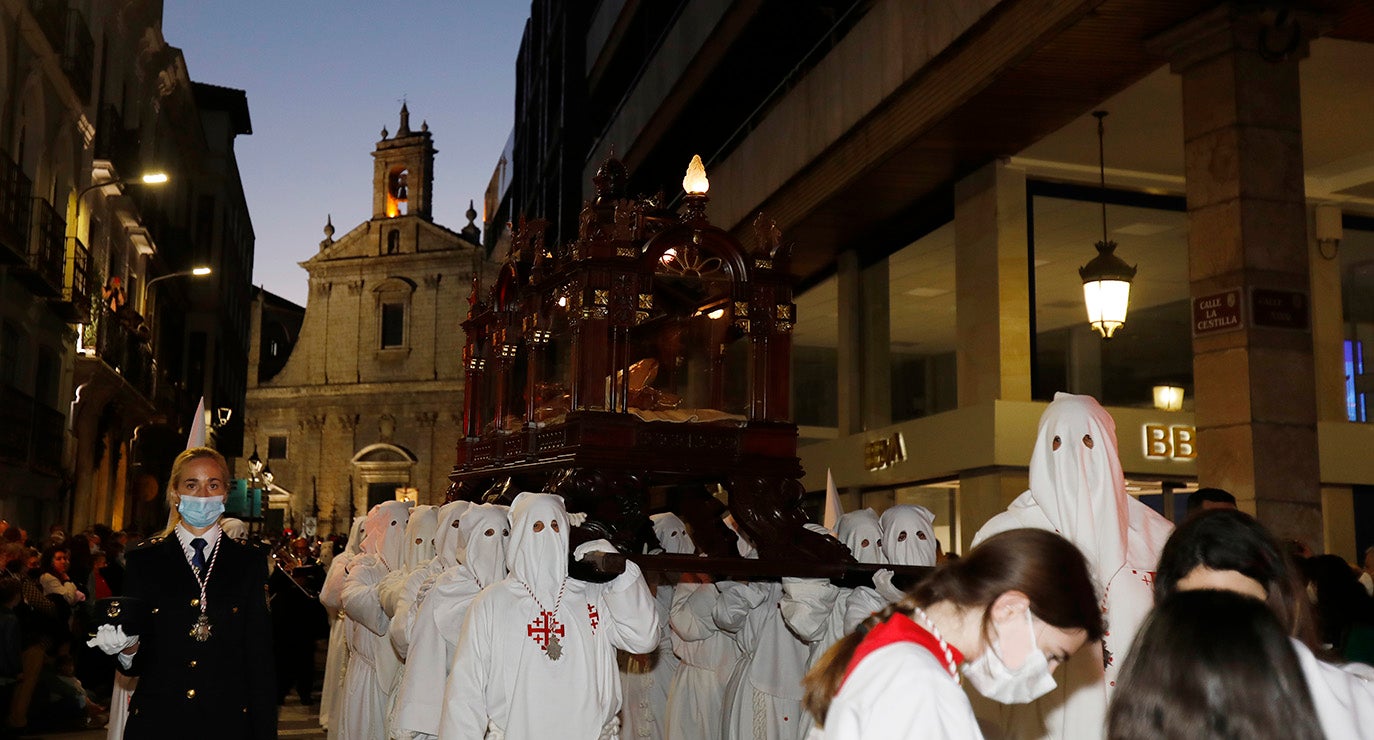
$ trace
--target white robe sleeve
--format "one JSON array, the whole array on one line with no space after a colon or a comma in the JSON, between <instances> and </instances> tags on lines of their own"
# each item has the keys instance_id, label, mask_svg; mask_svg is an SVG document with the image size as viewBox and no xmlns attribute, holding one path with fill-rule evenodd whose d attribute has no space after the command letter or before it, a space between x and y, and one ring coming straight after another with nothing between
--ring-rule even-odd
<instances>
[{"instance_id":1,"label":"white robe sleeve","mask_svg":"<svg viewBox=\"0 0 1374 740\"><path fill-rule=\"evenodd\" d=\"M428 569L421 568L414 571L406 578L400 592L388 631L391 644L399 657L406 659L410 645L412 625L415 614L415 605L421 586L430 576Z\"/></svg>"},{"instance_id":2,"label":"white robe sleeve","mask_svg":"<svg viewBox=\"0 0 1374 740\"><path fill-rule=\"evenodd\" d=\"M385 573L385 567L378 558L375 562L358 563L351 569L346 578L342 596L343 606L349 617L376 635L386 635L390 620L383 610L378 597L377 587Z\"/></svg>"},{"instance_id":3,"label":"white robe sleeve","mask_svg":"<svg viewBox=\"0 0 1374 740\"><path fill-rule=\"evenodd\" d=\"M328 612L331 624L343 608L342 593L346 576L347 565L351 561L351 556L340 555L334 559L330 566L324 583L321 589L319 600Z\"/></svg>"},{"instance_id":4,"label":"white robe sleeve","mask_svg":"<svg viewBox=\"0 0 1374 740\"><path fill-rule=\"evenodd\" d=\"M742 628L751 610L759 606L768 597L768 590L766 586L728 581L722 581L718 585L721 595L712 613L715 624L723 631L734 633Z\"/></svg>"},{"instance_id":5,"label":"white robe sleeve","mask_svg":"<svg viewBox=\"0 0 1374 740\"><path fill-rule=\"evenodd\" d=\"M397 699L397 707L392 730L427 735L436 735L439 730L439 717L442 712L450 649L435 619L435 605L439 600L417 599L411 607L409 646L411 650Z\"/></svg>"},{"instance_id":6,"label":"white robe sleeve","mask_svg":"<svg viewBox=\"0 0 1374 740\"><path fill-rule=\"evenodd\" d=\"M711 617L719 594L715 584L680 583L675 587L669 615L669 627L682 641L691 642L706 640L720 631Z\"/></svg>"},{"instance_id":7,"label":"white robe sleeve","mask_svg":"<svg viewBox=\"0 0 1374 740\"><path fill-rule=\"evenodd\" d=\"M490 648L494 640L494 626L496 618L490 606L492 599L479 596L470 608L463 623L444 693L443 706L438 733L441 740L465 740L485 738L489 715L486 705L486 692L491 658Z\"/></svg>"},{"instance_id":8,"label":"white robe sleeve","mask_svg":"<svg viewBox=\"0 0 1374 740\"><path fill-rule=\"evenodd\" d=\"M656 600L649 589L637 564L627 560L624 572L606 584L592 585L589 590L598 590L601 601L609 613L609 639L614 646L629 653L641 654L651 652L657 648L659 640L660 620Z\"/></svg>"},{"instance_id":9,"label":"white robe sleeve","mask_svg":"<svg viewBox=\"0 0 1374 740\"><path fill-rule=\"evenodd\" d=\"M385 613L389 617L394 617L408 575L407 571L391 571L383 577L377 588L379 600Z\"/></svg>"},{"instance_id":10,"label":"white robe sleeve","mask_svg":"<svg viewBox=\"0 0 1374 740\"><path fill-rule=\"evenodd\" d=\"M826 633L836 601L840 594L840 588L823 579L798 578L784 577L782 581L783 596L780 603L781 615L788 628L802 641L810 643L821 639Z\"/></svg>"},{"instance_id":11,"label":"white robe sleeve","mask_svg":"<svg viewBox=\"0 0 1374 740\"><path fill-rule=\"evenodd\" d=\"M889 604L872 587L861 586L853 589L846 605L844 621L844 633L847 634L854 631L858 626L874 612L884 609Z\"/></svg>"}]
</instances>

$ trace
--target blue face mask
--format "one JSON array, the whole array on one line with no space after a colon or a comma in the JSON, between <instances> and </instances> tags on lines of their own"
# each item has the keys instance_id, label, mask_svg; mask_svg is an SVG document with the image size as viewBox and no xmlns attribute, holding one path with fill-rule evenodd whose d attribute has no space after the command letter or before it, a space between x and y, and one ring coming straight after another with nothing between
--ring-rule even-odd
<instances>
[{"instance_id":1,"label":"blue face mask","mask_svg":"<svg viewBox=\"0 0 1374 740\"><path fill-rule=\"evenodd\" d=\"M220 518L225 509L225 496L202 497L182 496L177 510L186 524L192 527L199 528L208 527Z\"/></svg>"}]
</instances>

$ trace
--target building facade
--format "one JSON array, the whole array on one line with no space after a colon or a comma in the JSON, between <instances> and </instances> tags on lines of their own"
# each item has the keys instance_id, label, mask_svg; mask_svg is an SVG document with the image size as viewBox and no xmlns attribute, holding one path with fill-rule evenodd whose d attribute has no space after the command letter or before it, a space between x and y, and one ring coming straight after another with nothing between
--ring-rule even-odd
<instances>
[{"instance_id":1,"label":"building facade","mask_svg":"<svg viewBox=\"0 0 1374 740\"><path fill-rule=\"evenodd\" d=\"M318 517L318 532L347 531L351 518L380 501L410 494L423 503L443 501L461 424L463 321L474 274L484 266L475 211L468 210L469 224L458 233L432 222L434 147L427 123L412 131L405 105L394 137L385 128L374 152L372 216L336 240L331 218L317 254L301 264L309 272L309 294L297 335L289 304L260 291L252 312L250 369L244 451L255 451L273 473L273 509L281 510L282 524L301 527L308 517ZM273 349L289 345L284 365Z\"/></svg>"},{"instance_id":2,"label":"building facade","mask_svg":"<svg viewBox=\"0 0 1374 740\"><path fill-rule=\"evenodd\" d=\"M146 530L166 522L162 492L173 455L182 447L200 391L187 385L194 368L208 368L208 385L217 387L222 370L210 350L188 349L186 317L202 311L213 322L238 314L240 356L246 356L247 291L252 262L252 234L233 156L233 136L248 132L246 99L238 90L208 100L190 79L182 53L161 37L161 2L102 3L87 0L5 1L0 16L0 137L6 264L0 273L4 328L0 346L0 412L5 438L0 455L0 514L31 529L56 522L81 529L95 522ZM242 371L234 395L233 369L227 370L231 391L214 400L228 418L242 407ZM220 250L221 218L235 222L234 249ZM210 267L210 276L190 279L193 267ZM198 292L209 284L217 294L208 300ZM161 182L144 182L143 174L161 173Z\"/></svg>"},{"instance_id":3,"label":"building facade","mask_svg":"<svg viewBox=\"0 0 1374 740\"><path fill-rule=\"evenodd\" d=\"M536 1L535 16L582 12L584 28L584 107L544 112L578 119L590 136L586 148L521 148L534 114L517 117L511 198L531 190L521 177L562 171L540 157L580 163L583 199L596 167L613 149L630 171L630 191L675 193L684 162L699 152L711 174L711 218L751 244L755 214L764 210L793 241L798 288L793 380L807 490L820 491L830 469L849 506L915 502L931 508L952 551L966 547L979 526L1023 490L1037 417L1057 390L1096 395L1114 415L1130 491L1171 516L1198 484L1226 488L1276 533L1352 559L1374 536L1374 433L1368 415L1374 214L1374 142L1364 122L1373 114L1374 13L1363 2L1321 0L1300 11L1200 0L1168 4L1129 0L1042 4L1023 1L601 3L576 10ZM1138 268L1125 327L1106 342L1087 325L1080 267L1093 258L1098 240L1115 241L1119 255ZM1100 187L1096 110L1108 110L1104 132L1105 187ZM1155 386L1182 389L1182 407L1154 406ZM517 91L539 106L538 89Z\"/></svg>"}]
</instances>

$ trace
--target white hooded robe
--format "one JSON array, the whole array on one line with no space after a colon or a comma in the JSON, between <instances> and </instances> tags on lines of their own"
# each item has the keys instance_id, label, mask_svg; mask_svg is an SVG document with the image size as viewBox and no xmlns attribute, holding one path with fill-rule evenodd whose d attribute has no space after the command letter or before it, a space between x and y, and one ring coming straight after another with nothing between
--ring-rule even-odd
<instances>
[{"instance_id":1,"label":"white hooded robe","mask_svg":"<svg viewBox=\"0 0 1374 740\"><path fill-rule=\"evenodd\" d=\"M934 533L934 514L926 508L918 505L903 504L889 507L878 520L881 533L880 545L883 555L883 562L898 565L932 567L936 565L937 557L936 539ZM899 600L902 595L886 586L883 593L873 587L862 586L854 589L846 608L845 633L852 631L870 615Z\"/></svg>"},{"instance_id":2,"label":"white hooded robe","mask_svg":"<svg viewBox=\"0 0 1374 740\"><path fill-rule=\"evenodd\" d=\"M1058 393L1042 415L1030 464L1030 489L1015 499L1006 511L992 518L974 537L974 547L994 534L1018 528L1034 528L1054 531L1077 545L1087 560L1102 601L1107 628L1103 643L1076 652L1056 675L1057 688L1034 703L1015 705L999 705L970 693L979 719L1000 727L1012 738L1069 738L1100 737L1105 731L1105 715L1116 677L1138 629L1153 606L1152 584L1160 552L1173 527L1167 520L1127 494L1120 461L1114 420L1093 397Z\"/></svg>"},{"instance_id":3,"label":"white hooded robe","mask_svg":"<svg viewBox=\"0 0 1374 740\"><path fill-rule=\"evenodd\" d=\"M712 615L721 594L714 583L680 582L674 589L669 621L675 653L680 660L670 688L665 725L667 740L707 740L719 737L724 693L739 654L739 648L731 634L722 630L715 622Z\"/></svg>"},{"instance_id":4,"label":"white hooded robe","mask_svg":"<svg viewBox=\"0 0 1374 740\"><path fill-rule=\"evenodd\" d=\"M713 612L713 618L720 629L733 633L741 651L724 697L722 736L728 740L793 740L801 722L802 681L809 652L806 645L790 631L781 616L782 587L780 583L742 583L726 581L719 584L721 596Z\"/></svg>"},{"instance_id":5,"label":"white hooded robe","mask_svg":"<svg viewBox=\"0 0 1374 740\"><path fill-rule=\"evenodd\" d=\"M853 628L846 626L847 605L855 589L836 586L826 579L783 578L782 616L789 629L808 646L807 671L836 642ZM836 524L836 536L850 551L860 563L884 563L880 545L882 537L879 517L872 509L866 508L841 515ZM816 722L804 709L795 738L806 738Z\"/></svg>"},{"instance_id":6,"label":"white hooded robe","mask_svg":"<svg viewBox=\"0 0 1374 740\"><path fill-rule=\"evenodd\" d=\"M457 563L434 578L412 609L410 649L396 703L392 729L394 738L428 738L438 736L446 683L468 607L485 586L498 582L506 576L506 549L509 538L508 508L493 503L461 508L455 530L450 522L446 528L453 532L452 551Z\"/></svg>"},{"instance_id":7,"label":"white hooded robe","mask_svg":"<svg viewBox=\"0 0 1374 740\"><path fill-rule=\"evenodd\" d=\"M622 737L633 740L662 740L666 735L666 713L669 690L679 662L674 652L669 621L674 586L670 582L651 587L659 614L660 626L659 642L656 651L640 655L622 653L619 657L623 692ZM691 554L696 550L684 524L674 513L661 513L650 517L661 549L667 554Z\"/></svg>"},{"instance_id":8,"label":"white hooded robe","mask_svg":"<svg viewBox=\"0 0 1374 740\"><path fill-rule=\"evenodd\" d=\"M507 563L511 576L484 590L468 609L445 694L439 736L447 740L475 740L479 738L563 738L583 740L618 737L621 690L615 649L644 654L658 645L658 612L638 567L630 561L622 574L602 585L567 578L570 525L562 498L552 494L522 493L513 500ZM605 544L603 539L582 546Z\"/></svg>"},{"instance_id":9,"label":"white hooded robe","mask_svg":"<svg viewBox=\"0 0 1374 740\"><path fill-rule=\"evenodd\" d=\"M350 656L345 676L341 736L347 740L380 739L388 737L386 725L387 692L399 669L399 663L387 635L389 620L380 603L378 587L387 574L400 565L404 555L405 529L411 503L402 501L390 501L376 505L365 520L361 554L353 558L345 579L342 600L348 619Z\"/></svg>"},{"instance_id":10,"label":"white hooded robe","mask_svg":"<svg viewBox=\"0 0 1374 740\"><path fill-rule=\"evenodd\" d=\"M331 561L319 598L329 617L331 626L319 715L320 725L327 729L338 723L333 722L340 704L336 698L342 690L345 668L348 658L348 646L347 641L348 627L343 608L342 591L350 562L360 551L364 517L354 517L345 550Z\"/></svg>"}]
</instances>

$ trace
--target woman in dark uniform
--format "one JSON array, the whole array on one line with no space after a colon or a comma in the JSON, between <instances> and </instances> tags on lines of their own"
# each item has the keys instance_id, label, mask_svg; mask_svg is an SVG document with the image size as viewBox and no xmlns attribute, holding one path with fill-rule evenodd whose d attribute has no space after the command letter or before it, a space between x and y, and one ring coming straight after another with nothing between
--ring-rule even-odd
<instances>
[{"instance_id":1,"label":"woman in dark uniform","mask_svg":"<svg viewBox=\"0 0 1374 740\"><path fill-rule=\"evenodd\" d=\"M168 493L173 512L171 524L163 535L146 540L127 554L124 595L149 612L141 635L126 635L121 626L102 624L90 644L118 657L122 673L141 678L130 704L124 738L129 740L183 735L204 738L277 738L271 625L265 596L266 556L223 535L220 525L229 482L228 468L221 454L206 447L183 451L173 464Z\"/></svg>"}]
</instances>

